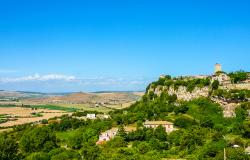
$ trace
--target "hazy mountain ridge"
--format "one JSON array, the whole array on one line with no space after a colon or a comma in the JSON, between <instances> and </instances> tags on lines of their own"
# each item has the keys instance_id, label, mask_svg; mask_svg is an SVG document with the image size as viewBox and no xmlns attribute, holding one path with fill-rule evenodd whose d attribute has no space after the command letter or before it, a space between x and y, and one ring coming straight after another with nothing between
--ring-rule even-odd
<instances>
[{"instance_id":1,"label":"hazy mountain ridge","mask_svg":"<svg viewBox=\"0 0 250 160\"><path fill-rule=\"evenodd\" d=\"M70 104L75 104L94 103L101 103L116 104L134 101L138 100L141 96L139 95L142 93L134 92L112 92L92 93L78 92L76 93L75 93L64 95L51 96L35 98L30 98L23 100L26 103L31 103L50 104L55 104L59 103Z\"/></svg>"}]
</instances>

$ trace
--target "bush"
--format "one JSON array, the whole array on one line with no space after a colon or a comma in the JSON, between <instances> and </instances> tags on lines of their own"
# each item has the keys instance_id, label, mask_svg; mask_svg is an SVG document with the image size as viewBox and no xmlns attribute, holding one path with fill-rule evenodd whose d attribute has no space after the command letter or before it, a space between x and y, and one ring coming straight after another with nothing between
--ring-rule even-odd
<instances>
[{"instance_id":1,"label":"bush","mask_svg":"<svg viewBox=\"0 0 250 160\"><path fill-rule=\"evenodd\" d=\"M210 118L211 117L205 117L201 119L200 122L201 127L209 128L213 128L214 127L214 123L213 122Z\"/></svg>"},{"instance_id":2,"label":"bush","mask_svg":"<svg viewBox=\"0 0 250 160\"><path fill-rule=\"evenodd\" d=\"M185 116L182 116L178 118L174 121L174 125L182 128L188 128L195 124L195 121L194 120L190 118Z\"/></svg>"},{"instance_id":3,"label":"bush","mask_svg":"<svg viewBox=\"0 0 250 160\"><path fill-rule=\"evenodd\" d=\"M183 114L187 112L189 108L188 107L186 104L182 104L184 105L176 106L174 109L175 114L183 113L181 114Z\"/></svg>"},{"instance_id":4,"label":"bush","mask_svg":"<svg viewBox=\"0 0 250 160\"><path fill-rule=\"evenodd\" d=\"M219 87L219 81L218 80L214 80L212 83L212 88L213 90L217 90Z\"/></svg>"},{"instance_id":5,"label":"bush","mask_svg":"<svg viewBox=\"0 0 250 160\"><path fill-rule=\"evenodd\" d=\"M206 158L212 158L217 157L215 156L219 154L217 153L223 152L223 150L227 145L227 143L223 140L221 140L217 142L213 142L206 144L203 148L202 155L200 157L201 159Z\"/></svg>"},{"instance_id":6,"label":"bush","mask_svg":"<svg viewBox=\"0 0 250 160\"><path fill-rule=\"evenodd\" d=\"M137 147L139 153L144 154L150 151L151 149L150 143L149 145L147 142L141 142Z\"/></svg>"},{"instance_id":7,"label":"bush","mask_svg":"<svg viewBox=\"0 0 250 160\"><path fill-rule=\"evenodd\" d=\"M118 136L116 137L107 143L108 146L113 148L122 147L126 147L127 145L127 143L124 139L124 138Z\"/></svg>"}]
</instances>

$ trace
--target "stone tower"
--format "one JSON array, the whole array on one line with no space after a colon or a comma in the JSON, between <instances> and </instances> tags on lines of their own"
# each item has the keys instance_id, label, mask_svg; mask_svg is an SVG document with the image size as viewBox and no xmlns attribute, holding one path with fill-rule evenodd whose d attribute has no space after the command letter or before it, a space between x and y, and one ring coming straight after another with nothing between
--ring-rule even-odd
<instances>
[{"instance_id":1,"label":"stone tower","mask_svg":"<svg viewBox=\"0 0 250 160\"><path fill-rule=\"evenodd\" d=\"M215 67L214 73L221 72L222 71L222 67L221 64L217 63L216 62Z\"/></svg>"}]
</instances>

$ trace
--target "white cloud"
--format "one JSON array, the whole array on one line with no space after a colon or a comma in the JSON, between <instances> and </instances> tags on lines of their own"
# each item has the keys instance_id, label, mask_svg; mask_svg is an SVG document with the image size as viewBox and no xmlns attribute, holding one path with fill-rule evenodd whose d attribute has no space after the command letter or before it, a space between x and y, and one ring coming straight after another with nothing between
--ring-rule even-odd
<instances>
[{"instance_id":1,"label":"white cloud","mask_svg":"<svg viewBox=\"0 0 250 160\"><path fill-rule=\"evenodd\" d=\"M51 74L43 75L36 74L32 75L20 77L8 78L0 78L0 82L9 83L13 82L17 82L34 81L47 81L54 80L71 81L76 80L76 77L74 76L70 76L59 74Z\"/></svg>"},{"instance_id":2,"label":"white cloud","mask_svg":"<svg viewBox=\"0 0 250 160\"><path fill-rule=\"evenodd\" d=\"M33 75L24 76L16 77L0 77L0 88L7 90L20 90L39 91L46 92L69 91L89 91L112 90L143 90L148 83L153 80L149 78L135 77L87 77L81 78L70 75L58 74L47 74L43 75L39 74L35 74Z\"/></svg>"}]
</instances>

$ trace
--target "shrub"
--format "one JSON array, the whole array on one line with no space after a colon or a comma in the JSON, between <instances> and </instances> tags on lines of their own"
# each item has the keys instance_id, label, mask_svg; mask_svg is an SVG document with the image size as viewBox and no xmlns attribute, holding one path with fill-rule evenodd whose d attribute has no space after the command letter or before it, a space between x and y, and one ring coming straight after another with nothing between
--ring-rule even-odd
<instances>
[{"instance_id":1,"label":"shrub","mask_svg":"<svg viewBox=\"0 0 250 160\"><path fill-rule=\"evenodd\" d=\"M188 128L196 123L195 122L194 120L190 118L185 116L182 116L178 118L174 121L174 125L182 128Z\"/></svg>"}]
</instances>

